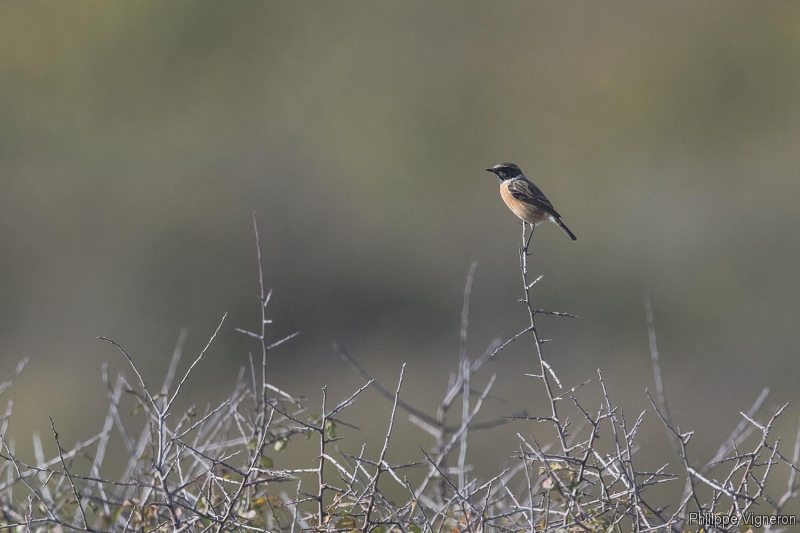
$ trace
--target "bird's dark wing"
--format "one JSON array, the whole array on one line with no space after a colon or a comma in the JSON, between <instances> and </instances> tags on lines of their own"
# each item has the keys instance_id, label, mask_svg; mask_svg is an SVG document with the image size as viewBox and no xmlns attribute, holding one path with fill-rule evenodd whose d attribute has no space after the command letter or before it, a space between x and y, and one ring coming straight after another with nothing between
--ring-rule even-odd
<instances>
[{"instance_id":1,"label":"bird's dark wing","mask_svg":"<svg viewBox=\"0 0 800 533\"><path fill-rule=\"evenodd\" d=\"M514 179L509 182L508 187L509 191L514 198L539 208L551 214L556 218L561 218L549 200L536 185L526 179Z\"/></svg>"}]
</instances>

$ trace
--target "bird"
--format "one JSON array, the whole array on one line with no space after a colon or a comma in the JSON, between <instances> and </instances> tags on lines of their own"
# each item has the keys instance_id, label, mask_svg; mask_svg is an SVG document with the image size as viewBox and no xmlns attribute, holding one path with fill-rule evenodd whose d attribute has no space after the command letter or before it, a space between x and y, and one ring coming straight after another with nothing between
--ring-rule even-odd
<instances>
[{"instance_id":1,"label":"bird","mask_svg":"<svg viewBox=\"0 0 800 533\"><path fill-rule=\"evenodd\" d=\"M561 219L561 215L557 212L550 201L536 185L527 179L519 167L515 163L503 162L485 170L496 175L500 183L500 190L501 198L513 213L524 222L534 227L544 222L552 222L560 227L574 242L577 238Z\"/></svg>"}]
</instances>

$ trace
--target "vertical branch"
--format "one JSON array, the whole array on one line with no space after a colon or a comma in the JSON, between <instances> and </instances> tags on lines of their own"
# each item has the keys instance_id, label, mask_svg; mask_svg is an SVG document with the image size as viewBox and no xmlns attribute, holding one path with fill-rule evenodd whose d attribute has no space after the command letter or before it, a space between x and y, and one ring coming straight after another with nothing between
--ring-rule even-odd
<instances>
[{"instance_id":1,"label":"vertical branch","mask_svg":"<svg viewBox=\"0 0 800 533\"><path fill-rule=\"evenodd\" d=\"M667 402L660 364L659 355L654 324L654 317L651 299L649 291L646 291L644 297L644 306L646 318L648 335L650 353L656 387L656 395L663 415L669 425L674 427L673 424ZM678 455L680 454L680 444L673 432L667 431L667 434L674 452Z\"/></svg>"},{"instance_id":2,"label":"vertical branch","mask_svg":"<svg viewBox=\"0 0 800 533\"><path fill-rule=\"evenodd\" d=\"M470 412L470 388L471 364L467 355L467 338L469 319L470 298L475 274L477 267L477 261L472 261L464 291L461 321L461 330L460 335L461 345L459 359L459 372L462 384L462 423L468 420ZM463 492L465 485L465 465L468 442L468 427L465 427L460 437L458 463L458 490Z\"/></svg>"},{"instance_id":3,"label":"vertical branch","mask_svg":"<svg viewBox=\"0 0 800 533\"><path fill-rule=\"evenodd\" d=\"M60 444L58 432L55 430L53 419L49 417L51 429L53 433L58 452L59 458L65 474L77 503L84 530L88 531L90 530L84 508L82 500L73 482L72 476L69 471L63 454L63 450Z\"/></svg>"},{"instance_id":4,"label":"vertical branch","mask_svg":"<svg viewBox=\"0 0 800 533\"><path fill-rule=\"evenodd\" d=\"M460 370L462 377L462 425L463 429L459 439L459 449L457 474L458 478L458 490L461 491L465 490L466 481L465 477L466 467L465 463L468 444L468 437L470 413L470 362L465 356L460 363Z\"/></svg>"},{"instance_id":5,"label":"vertical branch","mask_svg":"<svg viewBox=\"0 0 800 533\"><path fill-rule=\"evenodd\" d=\"M320 425L318 430L320 437L320 445L319 464L317 469L318 485L318 493L316 497L318 504L318 527L322 528L325 516L324 501L324 494L326 487L324 480L324 469L326 449L326 445L328 441L326 433L328 426L327 399L327 387L322 387L322 416Z\"/></svg>"},{"instance_id":6,"label":"vertical branch","mask_svg":"<svg viewBox=\"0 0 800 533\"><path fill-rule=\"evenodd\" d=\"M261 350L261 380L260 391L253 390L258 406L256 419L253 429L252 442L257 443L265 441L264 436L267 430L266 426L267 414L267 391L269 387L267 380L267 358L270 347L266 342L266 325L272 322L266 316L266 309L271 298L272 290L267 291L264 283L263 260L262 249L257 222L257 215L253 211L253 226L256 243L258 275L259 284L260 320L259 327L256 332L247 331L239 328L235 329L257 339ZM257 447L256 449L251 449L251 459L260 456L263 450ZM255 383L255 369L253 369L253 380ZM276 345L288 339L274 343Z\"/></svg>"},{"instance_id":7,"label":"vertical branch","mask_svg":"<svg viewBox=\"0 0 800 533\"><path fill-rule=\"evenodd\" d=\"M785 504L792 498L796 496L799 487L797 481L797 466L800 459L800 427L799 425L795 440L793 458L790 467L790 474L787 483L787 490L781 497L775 506L775 515L780 514Z\"/></svg>"},{"instance_id":8,"label":"vertical branch","mask_svg":"<svg viewBox=\"0 0 800 533\"><path fill-rule=\"evenodd\" d=\"M527 260L530 243L535 229L535 225L530 225L530 236L526 239L526 223L522 223L522 244L519 249L520 263L524 294L523 301L528 311L530 322L529 329L534 339L541 373L537 375L544 383L550 404L552 421L557 431L560 444L564 454L568 455L569 447L567 441L566 430L558 415L557 400L548 373L552 373L552 370L546 362L543 355L542 342L538 333L535 319L537 312L532 305L530 297L530 291L540 278L528 283L528 264ZM558 381L553 373L553 378Z\"/></svg>"},{"instance_id":9,"label":"vertical branch","mask_svg":"<svg viewBox=\"0 0 800 533\"><path fill-rule=\"evenodd\" d=\"M474 278L477 269L478 263L474 260L470 266L469 272L464 290L461 319L460 340L460 360L466 357L467 336L468 332L469 318L470 301Z\"/></svg>"},{"instance_id":10,"label":"vertical branch","mask_svg":"<svg viewBox=\"0 0 800 533\"><path fill-rule=\"evenodd\" d=\"M435 435L436 441L436 454L440 465L446 470L447 453L444 451L447 446L449 432L446 423L447 412L459 393L466 394L466 398L462 398L462 408L465 401L467 407L462 409L462 414L469 414L469 383L464 384L465 375L468 382L469 374L472 370L471 365L466 355L467 338L469 319L469 311L471 292L478 262L473 261L470 267L464 291L461 319L459 359L459 369L457 373L450 375L450 379L445 397L442 402L438 405L436 418L437 430ZM446 500L447 484L443 478L439 486L441 499ZM466 437L462 441L462 454L466 454Z\"/></svg>"},{"instance_id":11,"label":"vertical branch","mask_svg":"<svg viewBox=\"0 0 800 533\"><path fill-rule=\"evenodd\" d=\"M374 476L371 480L367 489L371 493L368 501L362 533L369 533L371 522L371 515L374 508L375 501L375 497L380 476L387 468L385 459L393 429L399 398L399 394L403 383L406 364L403 362L400 375L394 397L394 401L390 417L389 427L385 436L385 440L377 464L377 470Z\"/></svg>"},{"instance_id":12,"label":"vertical branch","mask_svg":"<svg viewBox=\"0 0 800 533\"><path fill-rule=\"evenodd\" d=\"M263 271L262 247L261 246L256 213L253 211L253 224L256 241L258 268L260 312L261 318L258 338L260 342L262 355L262 363L261 372L262 376L261 393L261 419L265 416L266 405L265 407L267 385L266 370L266 362L268 350L267 345L265 340L266 326L269 322L266 317L266 310L271 294L271 290L268 294L265 289Z\"/></svg>"}]
</instances>

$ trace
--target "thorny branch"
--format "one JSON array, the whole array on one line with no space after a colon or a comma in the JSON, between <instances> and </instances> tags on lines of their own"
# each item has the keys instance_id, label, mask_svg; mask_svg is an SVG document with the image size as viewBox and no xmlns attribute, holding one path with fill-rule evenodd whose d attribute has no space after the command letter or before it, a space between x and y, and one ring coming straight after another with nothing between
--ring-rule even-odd
<instances>
[{"instance_id":1,"label":"thorny branch","mask_svg":"<svg viewBox=\"0 0 800 533\"><path fill-rule=\"evenodd\" d=\"M399 395L406 375L404 363L394 392L381 385L345 349L336 349L367 382L331 408L329 388L323 388L321 414L310 413L306 400L269 381L270 352L297 335L271 337L266 310L272 293L266 289L258 225L254 214L258 268L259 326L253 331L236 329L257 341L259 355L245 360L229 395L218 404L177 410L177 397L186 395L188 379L207 355L223 321L180 378L176 378L187 333L182 330L160 388L149 386L133 356L115 341L101 336L122 354L135 377L132 383L122 374L115 379L102 372L109 404L101 432L66 449L51 420L56 452L48 460L41 439L33 438L35 462L22 461L7 433L13 402L0 415L0 530L143 531L205 532L300 531L462 532L605 532L686 531L691 513L731 517L753 511L786 517L800 490L800 428L788 453L776 435L776 421L788 410L787 404L762 415L768 392L765 388L711 460L704 463L691 458L690 442L695 433L680 429L671 418L656 340L652 304L646 299L647 331L656 386L656 399L647 393L655 415L642 412L630 418L613 402L600 370L595 379L562 384L546 357L537 316L574 317L568 313L549 311L534 306L533 291L543 277L529 278L532 231L523 237L519 258L528 325L504 341L494 338L475 357L471 352L469 304L477 266L471 265L464 293L456 368L437 406L416 406ZM537 416L519 412L496 420L481 419L481 412L500 376L484 373L487 364L524 339L532 339L534 356L531 374L546 394L545 411ZM359 430L342 418L371 387L392 404L384 413L383 443L377 451L357 442L355 453L348 453L348 443ZM513 457L514 464L483 481L472 468L469 447L475 431L512 423L522 425L519 448L499 437L493 447L494 455ZM642 467L636 452L645 445L638 436L647 418L659 418L670 437L679 461L675 472L669 459L653 470ZM388 457L412 453L395 438L404 412L431 445L405 463L392 464ZM293 464L279 453L302 437L317 436L319 445L305 463ZM129 457L123 473L113 479L103 474L106 451L115 438ZM582 395L594 386L602 400L591 408ZM122 414L136 408L138 426ZM773 481L779 469L787 474L784 484ZM0 383L0 395L11 387L11 380ZM720 524L715 531L735 531Z\"/></svg>"}]
</instances>

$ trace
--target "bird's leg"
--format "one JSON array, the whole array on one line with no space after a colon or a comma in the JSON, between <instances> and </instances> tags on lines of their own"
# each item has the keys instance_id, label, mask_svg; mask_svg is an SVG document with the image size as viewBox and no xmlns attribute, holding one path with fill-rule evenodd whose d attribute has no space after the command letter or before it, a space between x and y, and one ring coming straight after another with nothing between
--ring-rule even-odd
<instances>
[{"instance_id":1,"label":"bird's leg","mask_svg":"<svg viewBox=\"0 0 800 533\"><path fill-rule=\"evenodd\" d=\"M522 245L520 248L521 255L527 252L526 235L527 223L524 221L520 221L522 226Z\"/></svg>"},{"instance_id":2,"label":"bird's leg","mask_svg":"<svg viewBox=\"0 0 800 533\"><path fill-rule=\"evenodd\" d=\"M533 235L535 229L535 225L531 224L530 225L530 233L527 239L523 248L523 252L527 255L531 255L528 252L529 245ZM523 224L523 240L525 240L525 227L529 224L523 223Z\"/></svg>"}]
</instances>

